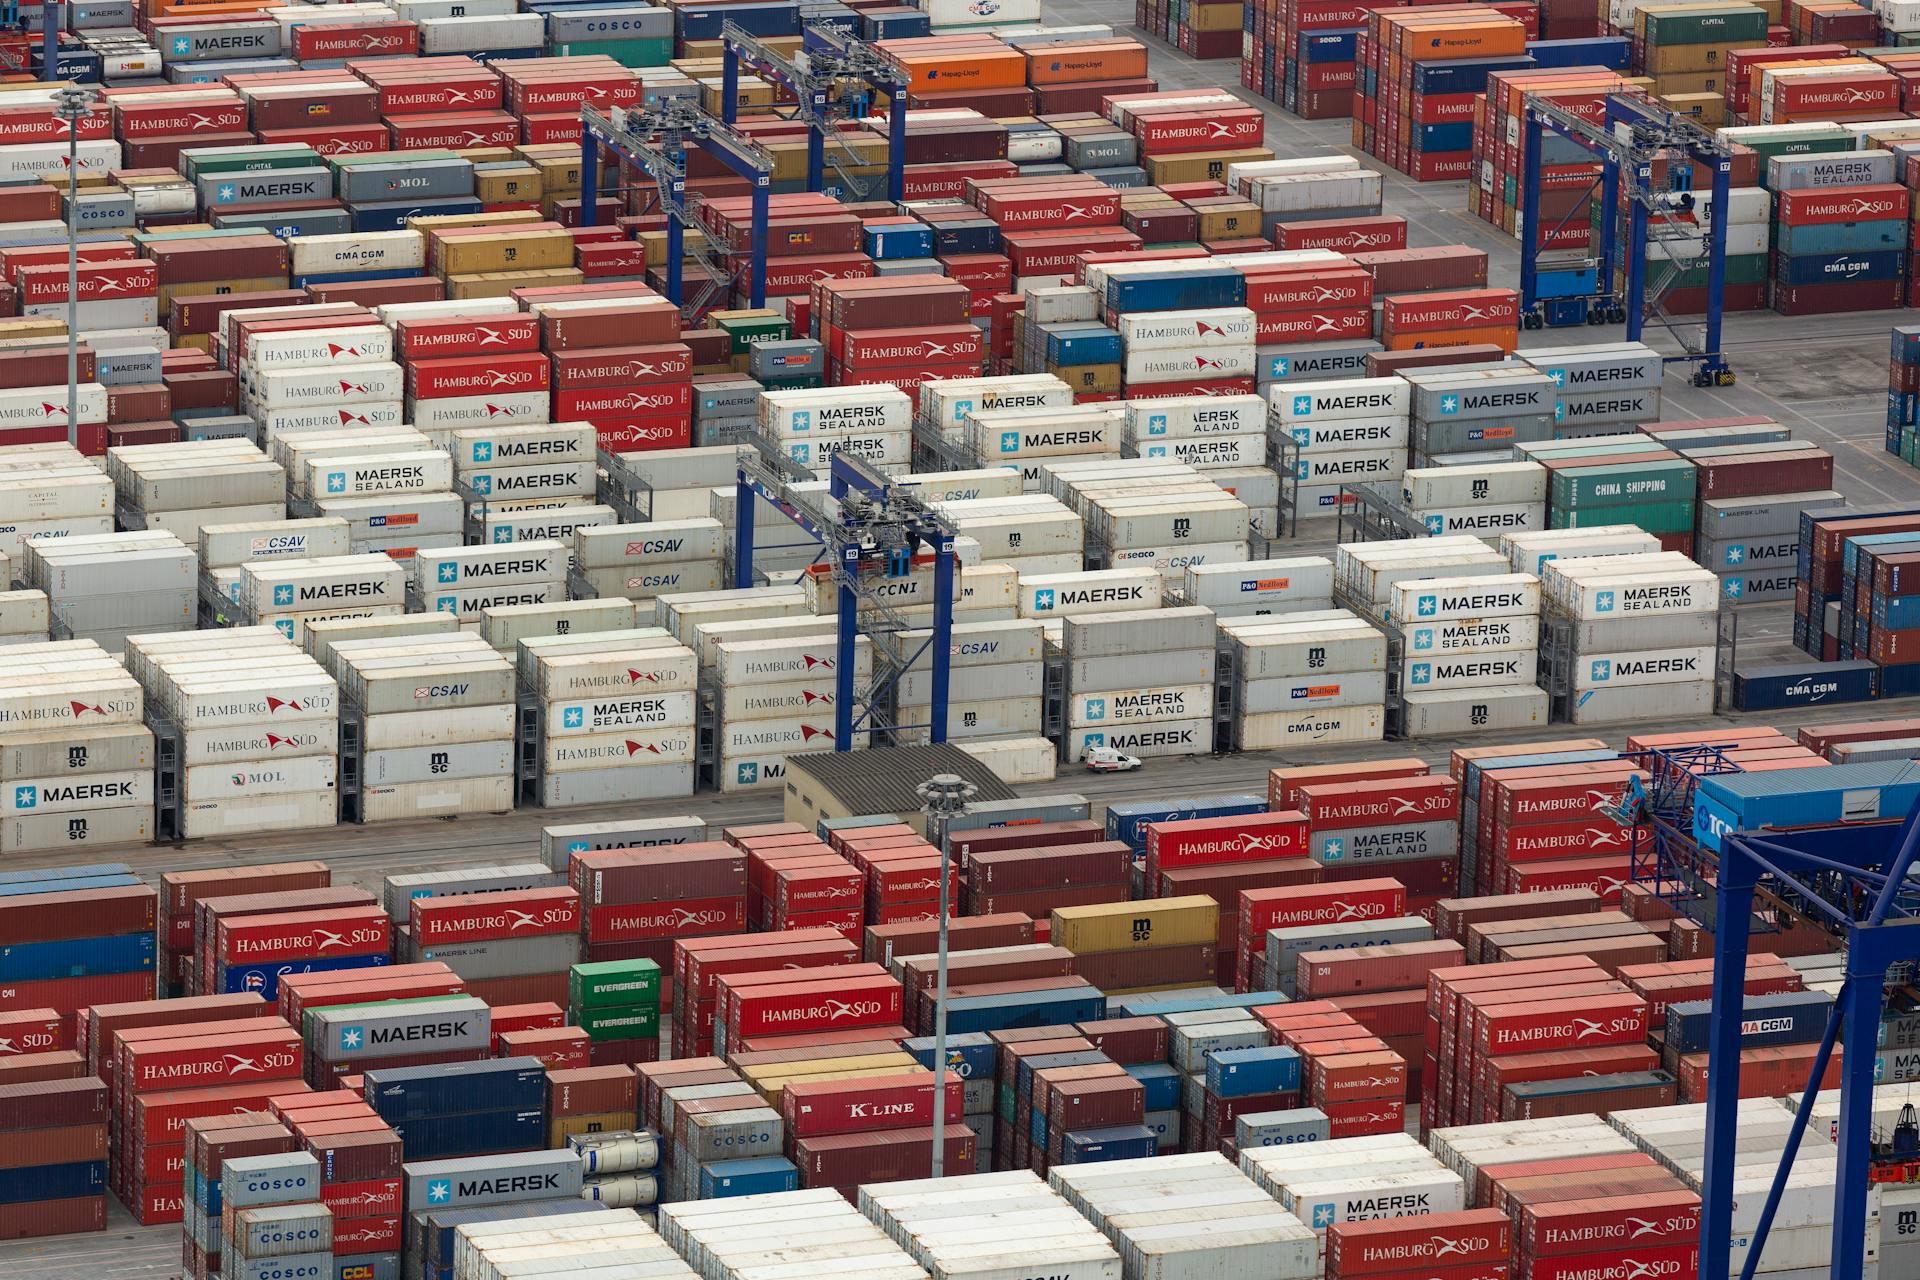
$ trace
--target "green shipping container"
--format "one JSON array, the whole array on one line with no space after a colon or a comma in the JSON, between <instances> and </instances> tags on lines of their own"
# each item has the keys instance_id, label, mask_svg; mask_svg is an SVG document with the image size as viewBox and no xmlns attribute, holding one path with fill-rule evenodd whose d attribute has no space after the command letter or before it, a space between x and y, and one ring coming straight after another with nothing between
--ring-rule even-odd
<instances>
[{"instance_id":1,"label":"green shipping container","mask_svg":"<svg viewBox=\"0 0 1920 1280\"><path fill-rule=\"evenodd\" d=\"M634 68L668 65L673 55L673 40L670 36L606 41L585 41L564 43L553 46L551 52L558 56L581 56L600 55L609 57L623 66Z\"/></svg>"},{"instance_id":2,"label":"green shipping container","mask_svg":"<svg viewBox=\"0 0 1920 1280\"><path fill-rule=\"evenodd\" d=\"M652 960L636 959L583 963L572 966L569 972L569 1005L576 1009L596 1009L649 1006L658 1011L661 993L661 971Z\"/></svg>"},{"instance_id":3,"label":"green shipping container","mask_svg":"<svg viewBox=\"0 0 1920 1280\"><path fill-rule=\"evenodd\" d=\"M1691 504L1695 496L1696 472L1692 464L1682 459L1675 459L1555 472L1551 477L1550 502L1554 508L1572 510L1590 507L1656 503L1683 499Z\"/></svg>"},{"instance_id":4,"label":"green shipping container","mask_svg":"<svg viewBox=\"0 0 1920 1280\"><path fill-rule=\"evenodd\" d=\"M1843 135L1838 137L1826 136L1775 141L1759 140L1749 144L1759 157L1759 172L1764 180L1768 160L1775 156L1793 156L1855 150L1851 135Z\"/></svg>"},{"instance_id":5,"label":"green shipping container","mask_svg":"<svg viewBox=\"0 0 1920 1280\"><path fill-rule=\"evenodd\" d=\"M658 1038L661 1018L657 1006L632 1005L572 1010L569 1023L581 1027L593 1041L616 1041Z\"/></svg>"},{"instance_id":6,"label":"green shipping container","mask_svg":"<svg viewBox=\"0 0 1920 1280\"><path fill-rule=\"evenodd\" d=\"M1549 523L1552 528L1577 528L1619 524L1632 524L1651 534L1675 534L1690 533L1694 530L1695 508L1692 500L1654 502L1634 502L1569 510L1556 508Z\"/></svg>"},{"instance_id":7,"label":"green shipping container","mask_svg":"<svg viewBox=\"0 0 1920 1280\"><path fill-rule=\"evenodd\" d=\"M310 147L303 144L187 148L181 152L180 171L191 182L201 175L218 172L248 172L294 168L309 168L322 163L323 158Z\"/></svg>"},{"instance_id":8,"label":"green shipping container","mask_svg":"<svg viewBox=\"0 0 1920 1280\"><path fill-rule=\"evenodd\" d=\"M1641 15L1645 44L1649 52L1668 46L1710 44L1722 46L1754 41L1764 44L1767 38L1768 16L1764 10L1750 5L1726 5L1722 6L1692 6L1681 12L1645 12Z\"/></svg>"}]
</instances>

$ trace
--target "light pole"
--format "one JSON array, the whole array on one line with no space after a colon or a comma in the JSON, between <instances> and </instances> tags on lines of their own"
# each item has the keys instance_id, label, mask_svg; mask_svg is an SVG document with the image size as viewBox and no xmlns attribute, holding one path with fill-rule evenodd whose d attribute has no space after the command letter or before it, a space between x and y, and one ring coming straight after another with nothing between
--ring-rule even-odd
<instances>
[{"instance_id":1,"label":"light pole","mask_svg":"<svg viewBox=\"0 0 1920 1280\"><path fill-rule=\"evenodd\" d=\"M944 1177L944 1080L946 1061L950 892L949 847L949 825L952 818L966 812L977 787L954 774L937 774L916 788L927 822L928 836L936 841L940 854L935 1030L934 1035L934 1082L933 1133L930 1174L935 1178Z\"/></svg>"},{"instance_id":2,"label":"light pole","mask_svg":"<svg viewBox=\"0 0 1920 1280\"><path fill-rule=\"evenodd\" d=\"M79 123L87 114L93 95L91 91L77 86L69 86L55 92L54 113L68 124L68 161L69 191L67 205L68 261L68 305L67 418L69 444L78 449L77 411L78 281L78 180L79 168L77 152Z\"/></svg>"}]
</instances>

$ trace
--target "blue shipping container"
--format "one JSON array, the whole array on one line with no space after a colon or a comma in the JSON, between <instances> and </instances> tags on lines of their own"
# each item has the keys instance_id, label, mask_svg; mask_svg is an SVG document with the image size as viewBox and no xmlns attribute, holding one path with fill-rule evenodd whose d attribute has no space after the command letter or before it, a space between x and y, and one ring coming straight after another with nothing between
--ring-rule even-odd
<instances>
[{"instance_id":1,"label":"blue shipping container","mask_svg":"<svg viewBox=\"0 0 1920 1280\"><path fill-rule=\"evenodd\" d=\"M368 1070L364 1076L363 1092L367 1102L384 1120L393 1121L466 1111L517 1110L540 1105L544 1099L545 1072L536 1059L523 1056L485 1061Z\"/></svg>"},{"instance_id":2,"label":"blue shipping container","mask_svg":"<svg viewBox=\"0 0 1920 1280\"><path fill-rule=\"evenodd\" d=\"M103 1195L106 1188L106 1164L104 1160L0 1169L0 1204L22 1203Z\"/></svg>"},{"instance_id":3,"label":"blue shipping container","mask_svg":"<svg viewBox=\"0 0 1920 1280\"><path fill-rule=\"evenodd\" d=\"M1793 255L1846 254L1906 248L1909 224L1902 218L1849 223L1830 223L1778 226L1776 247L1783 253Z\"/></svg>"},{"instance_id":4,"label":"blue shipping container","mask_svg":"<svg viewBox=\"0 0 1920 1280\"><path fill-rule=\"evenodd\" d=\"M1266 798L1243 794L1189 797L1170 802L1140 801L1109 806L1106 819L1106 839L1126 842L1138 852L1144 852L1147 837L1143 829L1146 823L1180 821L1206 817L1234 816L1266 812Z\"/></svg>"},{"instance_id":5,"label":"blue shipping container","mask_svg":"<svg viewBox=\"0 0 1920 1280\"><path fill-rule=\"evenodd\" d=\"M1742 710L1764 710L1865 701L1875 698L1879 667L1865 660L1839 663L1808 662L1735 670L1735 705Z\"/></svg>"},{"instance_id":6,"label":"blue shipping container","mask_svg":"<svg viewBox=\"0 0 1920 1280\"><path fill-rule=\"evenodd\" d=\"M791 1162L781 1157L760 1157L749 1159L721 1161L700 1166L699 1181L699 1199L725 1198L799 1190L799 1172Z\"/></svg>"},{"instance_id":7,"label":"blue shipping container","mask_svg":"<svg viewBox=\"0 0 1920 1280\"><path fill-rule=\"evenodd\" d=\"M435 200L367 202L351 206L353 230L358 232L401 230L408 219L419 216L478 213L482 211L482 204L476 197L460 196Z\"/></svg>"},{"instance_id":8,"label":"blue shipping container","mask_svg":"<svg viewBox=\"0 0 1920 1280\"><path fill-rule=\"evenodd\" d=\"M1100 992L1083 988L1048 991L960 997L949 1001L949 1033L979 1032L1024 1027L1049 1026L1102 1019L1108 1016L1106 999Z\"/></svg>"},{"instance_id":9,"label":"blue shipping container","mask_svg":"<svg viewBox=\"0 0 1920 1280\"><path fill-rule=\"evenodd\" d=\"M1703 777L1697 787L1693 835L1704 846L1717 851L1728 833L1768 826L1816 825L1905 815L1920 796L1920 778L1913 777L1912 763L1906 761L1886 761L1855 765L1831 766Z\"/></svg>"},{"instance_id":10,"label":"blue shipping container","mask_svg":"<svg viewBox=\"0 0 1920 1280\"><path fill-rule=\"evenodd\" d=\"M1045 331L1047 362L1056 366L1118 363L1125 357L1122 341L1118 332L1100 325L1060 325Z\"/></svg>"},{"instance_id":11,"label":"blue shipping container","mask_svg":"<svg viewBox=\"0 0 1920 1280\"><path fill-rule=\"evenodd\" d=\"M1622 35L1567 39L1532 41L1527 44L1527 51L1538 68L1545 69L1602 67L1610 70L1627 71L1631 63L1631 37Z\"/></svg>"},{"instance_id":12,"label":"blue shipping container","mask_svg":"<svg viewBox=\"0 0 1920 1280\"><path fill-rule=\"evenodd\" d=\"M1296 40L1299 60L1309 65L1354 61L1359 29L1333 31L1302 31L1297 33Z\"/></svg>"},{"instance_id":13,"label":"blue shipping container","mask_svg":"<svg viewBox=\"0 0 1920 1280\"><path fill-rule=\"evenodd\" d=\"M1834 999L1822 991L1800 991L1746 997L1743 1005L1740 1044L1744 1048L1817 1042L1821 1040ZM1683 1054L1702 1052L1708 1049L1712 1022L1712 1003L1709 999L1676 1002L1667 1008L1664 1032L1667 1047Z\"/></svg>"},{"instance_id":14,"label":"blue shipping container","mask_svg":"<svg viewBox=\"0 0 1920 1280\"><path fill-rule=\"evenodd\" d=\"M1200 266L1177 273L1111 277L1106 282L1105 305L1118 312L1179 310L1212 307L1235 307L1244 305L1246 297L1246 278L1236 268Z\"/></svg>"},{"instance_id":15,"label":"blue shipping container","mask_svg":"<svg viewBox=\"0 0 1920 1280\"><path fill-rule=\"evenodd\" d=\"M82 864L35 870L0 872L0 887L38 884L44 881L104 878L120 878L122 882L135 881L129 865L118 863Z\"/></svg>"},{"instance_id":16,"label":"blue shipping container","mask_svg":"<svg viewBox=\"0 0 1920 1280\"><path fill-rule=\"evenodd\" d=\"M1413 139L1414 150L1421 153L1470 151L1472 145L1473 127L1470 121L1450 123L1422 124L1415 127Z\"/></svg>"},{"instance_id":17,"label":"blue shipping container","mask_svg":"<svg viewBox=\"0 0 1920 1280\"><path fill-rule=\"evenodd\" d=\"M405 1159L410 1162L444 1159L506 1151L528 1150L540 1147L544 1141L544 1110L538 1106L529 1109L474 1112L386 1121L402 1140Z\"/></svg>"},{"instance_id":18,"label":"blue shipping container","mask_svg":"<svg viewBox=\"0 0 1920 1280\"><path fill-rule=\"evenodd\" d=\"M1123 1069L1142 1084L1145 1096L1144 1109L1147 1113L1179 1109L1181 1102L1181 1077L1177 1069L1167 1062L1129 1064Z\"/></svg>"},{"instance_id":19,"label":"blue shipping container","mask_svg":"<svg viewBox=\"0 0 1920 1280\"><path fill-rule=\"evenodd\" d=\"M319 972L330 972L383 966L389 963L388 956L371 956L302 960L266 965L233 966L226 969L222 979L222 990L227 993L258 992L269 1002L277 1000L279 980L285 975Z\"/></svg>"},{"instance_id":20,"label":"blue shipping container","mask_svg":"<svg viewBox=\"0 0 1920 1280\"><path fill-rule=\"evenodd\" d=\"M1774 279L1790 285L1898 280L1905 274L1906 256L1905 251L1889 250L1880 252L1791 255L1776 253L1774 260Z\"/></svg>"},{"instance_id":21,"label":"blue shipping container","mask_svg":"<svg viewBox=\"0 0 1920 1280\"><path fill-rule=\"evenodd\" d=\"M1069 1132L1063 1135L1062 1164L1078 1164L1148 1158L1158 1154L1158 1142L1155 1133L1143 1125L1131 1125Z\"/></svg>"},{"instance_id":22,"label":"blue shipping container","mask_svg":"<svg viewBox=\"0 0 1920 1280\"><path fill-rule=\"evenodd\" d=\"M1492 57L1459 59L1444 61L1417 61L1412 63L1413 92L1420 95L1441 95L1485 92L1489 74L1498 71L1521 70L1533 67L1535 63L1532 57L1524 55L1506 55Z\"/></svg>"},{"instance_id":23,"label":"blue shipping container","mask_svg":"<svg viewBox=\"0 0 1920 1280\"><path fill-rule=\"evenodd\" d=\"M1278 989L1236 994L1223 992L1217 995L1186 995L1179 993L1151 993L1122 997L1114 1003L1112 1017L1161 1016L1173 1013L1256 1007L1261 1005L1290 1003L1291 997Z\"/></svg>"},{"instance_id":24,"label":"blue shipping container","mask_svg":"<svg viewBox=\"0 0 1920 1280\"><path fill-rule=\"evenodd\" d=\"M677 35L683 40L720 40L723 21L732 21L749 34L760 36L791 36L800 34L800 6L796 3L747 3L708 7L688 7L677 10Z\"/></svg>"},{"instance_id":25,"label":"blue shipping container","mask_svg":"<svg viewBox=\"0 0 1920 1280\"><path fill-rule=\"evenodd\" d=\"M1296 1091L1301 1087L1301 1063L1298 1053L1284 1045L1210 1052L1206 1056L1206 1083L1208 1092L1223 1099Z\"/></svg>"},{"instance_id":26,"label":"blue shipping container","mask_svg":"<svg viewBox=\"0 0 1920 1280\"><path fill-rule=\"evenodd\" d=\"M92 938L70 939L0 946L0 982L20 982L146 971L155 966L156 940L152 932Z\"/></svg>"}]
</instances>

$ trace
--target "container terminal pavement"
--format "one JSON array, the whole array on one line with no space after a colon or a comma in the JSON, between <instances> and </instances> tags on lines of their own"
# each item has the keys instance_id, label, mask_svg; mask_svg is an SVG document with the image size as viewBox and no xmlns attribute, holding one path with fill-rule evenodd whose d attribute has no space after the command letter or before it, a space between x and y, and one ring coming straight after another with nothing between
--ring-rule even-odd
<instances>
[{"instance_id":1,"label":"container terminal pavement","mask_svg":"<svg viewBox=\"0 0 1920 1280\"><path fill-rule=\"evenodd\" d=\"M1474 7L1461 65L1342 68L1352 32L1265 59L1311 6L1262 17L1243 68L1238 4L1141 13L1090 4L896 7L394 4L75 8L55 68L97 92L70 131L40 83L0 91L0 820L0 1268L11 1274L301 1280L964 1277L1574 1280L1697 1276L1711 942L1694 905L1634 877L1633 790L1706 751L1697 829L1905 814L1920 720L1907 583L1920 342L1885 317L1794 318L1903 288L1905 268L1823 221L1829 146L1891 175L1900 139L1821 120L1795 71L1761 94L1811 159L1744 132L1725 300L1736 385L1703 388L1620 334L1522 331L1510 156L1459 122L1380 130L1400 70L1506 113L1569 55L1618 89L1637 18ZM1822 1277L1837 1233L1861 1232L1871 1276L1920 1277L1920 1193L1876 1184L1865 1223L1834 1222L1835 1097L1798 1098L1843 974L1832 938L1795 925L1767 935L1747 969L1736 1237L1744 1240L1800 1105L1815 1117L1755 1273L1768 1280ZM581 165L581 108L655 121L676 101L724 116L727 41L742 59L731 134L772 165L767 257L756 262L750 185L699 144L685 160L696 209L676 296L652 173L630 153ZM820 544L773 503L734 487L743 457L786 507L853 526L828 489L836 456L857 458L890 505L955 535L950 661L933 662L941 576L931 557L867 556L858 638L843 646ZM902 86L905 140L850 104L824 161L844 200L806 191L807 125L775 119L778 69L822 22ZM1898 988L1884 1010L1874 1122L1893 1135L1920 1063L1920 1017ZM946 883L912 786L937 771L975 783ZM1688 21L1656 5L1641 22L1654 91L1683 98ZM953 899L946 1059L934 1052L940 889ZM1796 6L1795 37L1868 43L1833 6ZM837 718L845 668L880 703L851 739ZM1085 773L1100 748L1145 760L1134 773ZM1476 158L1499 183L1432 187ZM76 289L66 281L67 216L80 228ZM1863 280L1810 284L1851 254Z\"/></svg>"}]
</instances>

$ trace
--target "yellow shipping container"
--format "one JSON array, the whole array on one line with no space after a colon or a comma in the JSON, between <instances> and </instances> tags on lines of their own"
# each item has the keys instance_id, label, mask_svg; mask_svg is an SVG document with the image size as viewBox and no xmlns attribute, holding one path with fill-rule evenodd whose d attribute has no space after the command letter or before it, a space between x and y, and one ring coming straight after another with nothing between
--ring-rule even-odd
<instances>
[{"instance_id":1,"label":"yellow shipping container","mask_svg":"<svg viewBox=\"0 0 1920 1280\"><path fill-rule=\"evenodd\" d=\"M438 246L437 264L441 272L449 276L505 271L554 269L574 266L574 241L565 230L519 232L505 230L497 234L468 236L443 240Z\"/></svg>"},{"instance_id":2,"label":"yellow shipping container","mask_svg":"<svg viewBox=\"0 0 1920 1280\"><path fill-rule=\"evenodd\" d=\"M1269 148L1257 147L1214 152L1176 153L1147 157L1145 161L1150 183L1155 186L1208 181L1224 181L1228 167L1232 165L1272 160L1275 154Z\"/></svg>"},{"instance_id":3,"label":"yellow shipping container","mask_svg":"<svg viewBox=\"0 0 1920 1280\"><path fill-rule=\"evenodd\" d=\"M1075 953L1195 945L1217 941L1219 905L1205 894L1170 898L1058 908L1052 913L1051 942Z\"/></svg>"},{"instance_id":4,"label":"yellow shipping container","mask_svg":"<svg viewBox=\"0 0 1920 1280\"><path fill-rule=\"evenodd\" d=\"M553 1149L565 1146L568 1138L575 1135L618 1132L633 1129L633 1113L608 1112L576 1116L552 1118L549 1123L548 1146Z\"/></svg>"},{"instance_id":5,"label":"yellow shipping container","mask_svg":"<svg viewBox=\"0 0 1920 1280\"><path fill-rule=\"evenodd\" d=\"M764 1064L741 1069L740 1074L758 1092L768 1099L770 1104L777 1105L780 1094L787 1084L800 1080L823 1080L893 1075L916 1069L918 1065L910 1054L895 1052Z\"/></svg>"},{"instance_id":6,"label":"yellow shipping container","mask_svg":"<svg viewBox=\"0 0 1920 1280\"><path fill-rule=\"evenodd\" d=\"M450 299L503 297L520 288L578 285L584 281L584 274L577 268L564 269L508 271L446 276L447 294Z\"/></svg>"}]
</instances>

